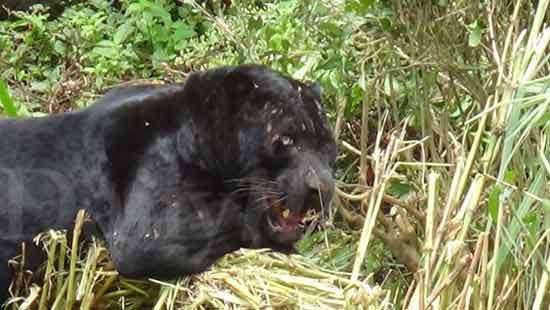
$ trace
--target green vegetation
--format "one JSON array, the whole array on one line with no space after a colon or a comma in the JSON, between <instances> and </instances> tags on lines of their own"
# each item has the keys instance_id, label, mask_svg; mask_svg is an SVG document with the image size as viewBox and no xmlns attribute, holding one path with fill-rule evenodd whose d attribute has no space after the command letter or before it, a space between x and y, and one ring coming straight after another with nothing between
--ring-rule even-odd
<instances>
[{"instance_id":1,"label":"green vegetation","mask_svg":"<svg viewBox=\"0 0 550 310\"><path fill-rule=\"evenodd\" d=\"M0 104L3 108L4 112L7 116L13 117L17 116L17 110L10 95L8 91L8 87L4 81L0 80Z\"/></svg>"},{"instance_id":2,"label":"green vegetation","mask_svg":"<svg viewBox=\"0 0 550 310\"><path fill-rule=\"evenodd\" d=\"M135 310L146 304L159 309L259 308L270 305L276 309L349 308L397 308L424 309L430 305L442 309L549 309L550 297L550 1L381 1L339 0L233 1L228 8L213 0L206 7L194 1L140 0L124 2L118 9L105 0L94 0L68 8L58 19L48 20L46 13L17 13L18 19L0 22L0 77L10 88L0 83L0 111L9 116L25 116L71 110L85 106L107 88L129 81L154 82L183 80L190 71L228 64L259 62L301 79L318 80L323 85L325 100L341 149L337 172L338 181L333 213L324 230L310 233L299 245L300 255L289 257L258 251L245 251L225 257L209 273L168 283L137 281L119 278L113 270L104 248L97 241L80 250L75 242L70 250L64 234L49 232L40 237L49 254L45 286L19 285L18 306L80 304L84 309L99 305Z\"/></svg>"}]
</instances>

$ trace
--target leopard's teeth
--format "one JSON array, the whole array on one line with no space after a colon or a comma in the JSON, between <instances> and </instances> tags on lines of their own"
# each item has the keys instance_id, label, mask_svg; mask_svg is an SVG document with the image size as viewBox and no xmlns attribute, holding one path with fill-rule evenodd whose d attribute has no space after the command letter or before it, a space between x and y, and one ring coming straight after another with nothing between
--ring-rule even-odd
<instances>
[{"instance_id":1,"label":"leopard's teeth","mask_svg":"<svg viewBox=\"0 0 550 310\"><path fill-rule=\"evenodd\" d=\"M268 219L268 224L276 231L281 229L281 226L277 224L274 224L268 216L267 221Z\"/></svg>"},{"instance_id":2,"label":"leopard's teeth","mask_svg":"<svg viewBox=\"0 0 550 310\"><path fill-rule=\"evenodd\" d=\"M285 208L281 214L285 220L286 219L287 219L290 213L290 210Z\"/></svg>"}]
</instances>

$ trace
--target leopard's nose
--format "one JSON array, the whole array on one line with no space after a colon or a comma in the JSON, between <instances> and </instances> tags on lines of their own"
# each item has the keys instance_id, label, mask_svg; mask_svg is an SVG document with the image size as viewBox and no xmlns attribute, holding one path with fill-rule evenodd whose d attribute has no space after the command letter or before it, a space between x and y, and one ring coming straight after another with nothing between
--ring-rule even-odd
<instances>
[{"instance_id":1,"label":"leopard's nose","mask_svg":"<svg viewBox=\"0 0 550 310\"><path fill-rule=\"evenodd\" d=\"M306 184L309 188L309 189L315 192L320 192L323 194L330 194L333 190L334 182L330 171L324 169L320 170L316 170L311 168L306 172L305 179Z\"/></svg>"},{"instance_id":2,"label":"leopard's nose","mask_svg":"<svg viewBox=\"0 0 550 310\"><path fill-rule=\"evenodd\" d=\"M305 182L308 189L308 193L306 196L306 202L303 206L307 209L312 209L319 211L327 212L334 190L334 182L331 171L310 169L305 173Z\"/></svg>"}]
</instances>

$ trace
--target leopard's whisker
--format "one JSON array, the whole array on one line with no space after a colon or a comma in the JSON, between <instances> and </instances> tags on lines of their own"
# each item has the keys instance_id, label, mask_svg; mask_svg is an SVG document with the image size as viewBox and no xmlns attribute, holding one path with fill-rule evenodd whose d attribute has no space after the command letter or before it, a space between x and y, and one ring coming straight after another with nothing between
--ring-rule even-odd
<instances>
[{"instance_id":1,"label":"leopard's whisker","mask_svg":"<svg viewBox=\"0 0 550 310\"><path fill-rule=\"evenodd\" d=\"M256 177L242 177L244 178L241 178L229 179L224 182L231 183L242 183L247 184L245 183L258 184L262 184L266 183L277 184L277 182L275 181L264 178Z\"/></svg>"}]
</instances>

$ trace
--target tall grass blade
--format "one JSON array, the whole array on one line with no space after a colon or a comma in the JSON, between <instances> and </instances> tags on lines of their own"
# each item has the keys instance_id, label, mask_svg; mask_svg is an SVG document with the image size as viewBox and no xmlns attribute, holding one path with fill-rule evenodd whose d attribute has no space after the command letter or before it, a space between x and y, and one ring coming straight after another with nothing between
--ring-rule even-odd
<instances>
[{"instance_id":1,"label":"tall grass blade","mask_svg":"<svg viewBox=\"0 0 550 310\"><path fill-rule=\"evenodd\" d=\"M1 79L0 80L0 103L2 106L6 115L10 117L16 117L18 116L17 109L11 97L10 97L7 84Z\"/></svg>"}]
</instances>

